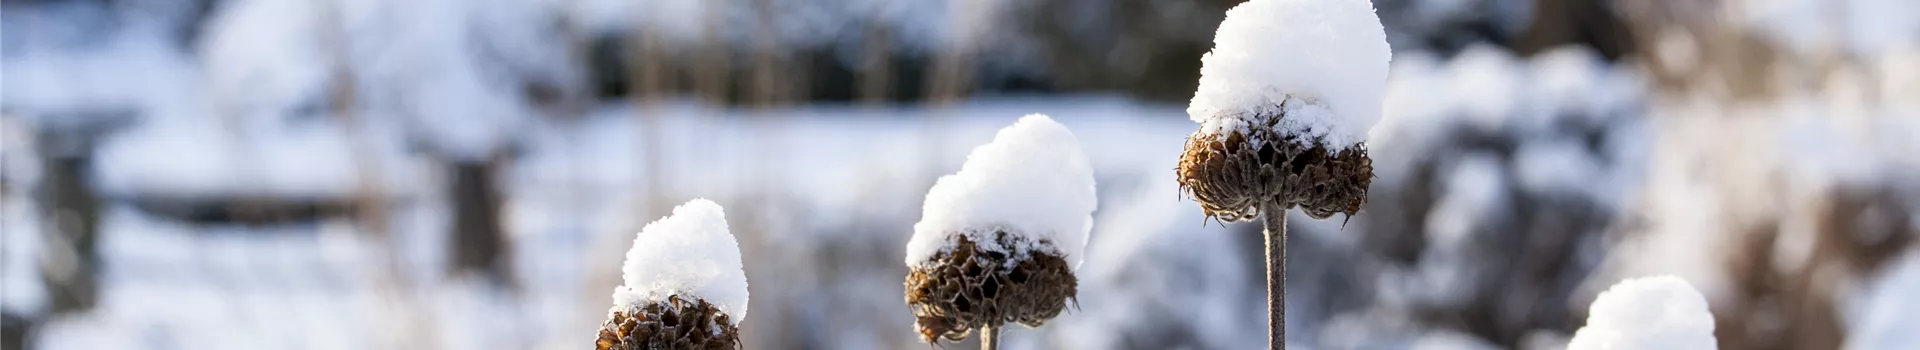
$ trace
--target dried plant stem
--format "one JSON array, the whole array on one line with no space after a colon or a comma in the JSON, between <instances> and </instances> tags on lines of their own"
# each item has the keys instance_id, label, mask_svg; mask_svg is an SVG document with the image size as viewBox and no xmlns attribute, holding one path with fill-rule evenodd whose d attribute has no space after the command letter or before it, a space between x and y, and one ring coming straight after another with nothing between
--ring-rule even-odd
<instances>
[{"instance_id":1,"label":"dried plant stem","mask_svg":"<svg viewBox=\"0 0 1920 350\"><path fill-rule=\"evenodd\" d=\"M1000 331L1001 326L997 324L989 324L981 328L981 337L980 342L983 350L997 350L999 342L998 332Z\"/></svg>"},{"instance_id":2,"label":"dried plant stem","mask_svg":"<svg viewBox=\"0 0 1920 350\"><path fill-rule=\"evenodd\" d=\"M1269 350L1285 350L1285 305L1286 247L1285 208L1279 205L1267 204L1261 211L1264 216L1264 236L1266 244L1266 255L1268 298L1268 310Z\"/></svg>"}]
</instances>

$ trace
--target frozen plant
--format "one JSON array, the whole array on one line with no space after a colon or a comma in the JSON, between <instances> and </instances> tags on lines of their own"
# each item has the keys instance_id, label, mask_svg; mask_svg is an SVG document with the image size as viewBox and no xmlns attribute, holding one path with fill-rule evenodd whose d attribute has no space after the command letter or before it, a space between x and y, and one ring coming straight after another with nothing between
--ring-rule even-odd
<instances>
[{"instance_id":1,"label":"frozen plant","mask_svg":"<svg viewBox=\"0 0 1920 350\"><path fill-rule=\"evenodd\" d=\"M1249 221L1265 213L1269 306L1269 341L1271 349L1284 349L1285 211L1298 206L1315 219L1325 219L1335 213L1356 214L1364 203L1373 169L1363 141L1379 118L1391 54L1381 24L1370 3L1364 0L1253 0L1230 9L1216 34L1214 49L1202 57L1200 84L1187 111L1202 126L1188 138L1176 172L1182 189L1199 202L1206 216L1229 222Z\"/></svg>"},{"instance_id":2,"label":"frozen plant","mask_svg":"<svg viewBox=\"0 0 1920 350\"><path fill-rule=\"evenodd\" d=\"M685 349L737 349L740 345L739 321L746 316L748 297L747 283L736 238L729 232L722 207L707 199L695 199L675 208L672 215L646 225L637 236L622 268L624 285L616 287L613 294L614 304L598 335L596 350Z\"/></svg>"},{"instance_id":3,"label":"frozen plant","mask_svg":"<svg viewBox=\"0 0 1920 350\"><path fill-rule=\"evenodd\" d=\"M1673 276L1652 277L1629 279L1615 284L1600 294L1590 307L1587 324L1576 332L1566 350L1717 350L1714 334L1714 319L1703 296L1684 280Z\"/></svg>"},{"instance_id":4,"label":"frozen plant","mask_svg":"<svg viewBox=\"0 0 1920 350\"><path fill-rule=\"evenodd\" d=\"M905 281L905 300L916 317L915 328L931 344L941 338L960 341L976 328L981 329L983 349L997 348L997 329L1009 322L1036 328L1061 313L1076 296L1078 281L1074 273L1091 229L1096 200L1091 168L1075 137L1066 127L1043 115L1030 115L999 131L992 142L975 148L957 173L941 177L926 195L922 220L915 224L904 262L911 269Z\"/></svg>"}]
</instances>

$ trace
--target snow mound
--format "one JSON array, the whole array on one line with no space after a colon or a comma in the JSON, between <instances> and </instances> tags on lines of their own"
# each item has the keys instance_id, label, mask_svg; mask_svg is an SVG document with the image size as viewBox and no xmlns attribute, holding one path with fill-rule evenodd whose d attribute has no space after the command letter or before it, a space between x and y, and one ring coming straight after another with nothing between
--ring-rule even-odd
<instances>
[{"instance_id":1,"label":"snow mound","mask_svg":"<svg viewBox=\"0 0 1920 350\"><path fill-rule=\"evenodd\" d=\"M1047 116L1034 113L999 131L992 142L974 148L958 173L940 177L925 198L923 217L914 227L914 234L908 245L905 262L909 267L924 264L939 252L951 249L951 234L965 234L982 248L1007 252L1016 257L1023 257L1034 249L1060 254L1077 268L1092 224L1092 216L1096 203L1095 187L1090 164L1073 133ZM1025 236L1027 245L1002 248L989 236L994 228L1006 228L1009 233ZM1051 248L1037 243L1043 240L1052 242Z\"/></svg>"},{"instance_id":2,"label":"snow mound","mask_svg":"<svg viewBox=\"0 0 1920 350\"><path fill-rule=\"evenodd\" d=\"M695 199L673 209L672 215L646 225L636 238L622 269L625 284L616 288L613 294L617 309L646 302L660 302L673 295L697 297L714 304L729 316L736 325L747 316L748 286L737 241L730 232L721 206L707 199Z\"/></svg>"},{"instance_id":3,"label":"snow mound","mask_svg":"<svg viewBox=\"0 0 1920 350\"><path fill-rule=\"evenodd\" d=\"M1216 33L1214 50L1203 56L1200 83L1187 113L1208 130L1239 128L1245 116L1277 114L1281 101L1319 105L1331 113L1290 113L1279 125L1282 130L1323 138L1330 149L1338 150L1364 141L1370 129L1380 118L1391 53L1381 23L1367 0L1253 0L1230 9Z\"/></svg>"},{"instance_id":4,"label":"snow mound","mask_svg":"<svg viewBox=\"0 0 1920 350\"><path fill-rule=\"evenodd\" d=\"M1629 279L1614 285L1600 295L1591 306L1586 326L1577 331L1566 350L1685 350L1718 349L1713 335L1714 321L1704 297L1687 282L1673 275L1643 278Z\"/></svg>"}]
</instances>

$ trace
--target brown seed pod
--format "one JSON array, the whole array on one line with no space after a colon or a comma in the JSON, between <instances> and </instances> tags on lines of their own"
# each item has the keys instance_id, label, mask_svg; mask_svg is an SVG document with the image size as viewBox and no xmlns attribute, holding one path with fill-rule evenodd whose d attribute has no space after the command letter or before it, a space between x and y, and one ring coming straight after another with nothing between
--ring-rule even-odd
<instances>
[{"instance_id":1,"label":"brown seed pod","mask_svg":"<svg viewBox=\"0 0 1920 350\"><path fill-rule=\"evenodd\" d=\"M652 302L613 310L599 332L596 342L596 350L723 350L738 349L740 345L740 335L738 327L730 322L730 318L716 306L701 299L684 299L678 296L671 296L664 302Z\"/></svg>"},{"instance_id":2,"label":"brown seed pod","mask_svg":"<svg viewBox=\"0 0 1920 350\"><path fill-rule=\"evenodd\" d=\"M964 234L951 234L953 249L935 254L928 263L913 267L905 281L906 301L916 318L915 327L925 341L935 342L940 338L956 341L966 338L974 329L992 325L1017 323L1036 328L1059 314L1076 297L1077 281L1064 257L1036 249L1025 257L1011 256L1007 253L983 249ZM1026 244L1025 237L997 230L992 235L1003 246ZM1043 240L1039 246L1051 246L1051 242Z\"/></svg>"},{"instance_id":3,"label":"brown seed pod","mask_svg":"<svg viewBox=\"0 0 1920 350\"><path fill-rule=\"evenodd\" d=\"M1254 115L1244 118L1250 127L1215 131L1201 130L1189 136L1177 167L1177 174L1182 190L1200 203L1206 216L1226 222L1250 221L1258 217L1261 204L1271 201L1285 208L1299 207L1313 218L1324 219L1336 213L1355 214L1363 205L1372 177L1371 161L1363 143L1338 151L1330 151L1322 139L1279 131L1276 126L1285 114L1275 115ZM1275 110L1284 111L1286 103L1298 103L1290 100Z\"/></svg>"}]
</instances>

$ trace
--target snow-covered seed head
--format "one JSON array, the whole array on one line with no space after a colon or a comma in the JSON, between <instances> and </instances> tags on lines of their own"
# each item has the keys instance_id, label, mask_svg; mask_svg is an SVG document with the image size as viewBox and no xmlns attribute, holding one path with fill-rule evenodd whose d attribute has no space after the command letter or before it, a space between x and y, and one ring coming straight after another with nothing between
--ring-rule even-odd
<instances>
[{"instance_id":1,"label":"snow-covered seed head","mask_svg":"<svg viewBox=\"0 0 1920 350\"><path fill-rule=\"evenodd\" d=\"M1229 223L1257 218L1261 207L1271 203L1282 209L1300 207L1312 217L1324 219L1335 213L1355 214L1363 204L1373 170L1363 142L1380 117L1390 53L1381 25L1368 0L1251 0L1229 10L1216 35L1214 49L1202 58L1200 86L1186 112L1202 126L1189 137L1177 169L1180 186L1201 204L1207 215Z\"/></svg>"},{"instance_id":2,"label":"snow-covered seed head","mask_svg":"<svg viewBox=\"0 0 1920 350\"><path fill-rule=\"evenodd\" d=\"M701 299L684 299L678 296L671 296L665 301L623 306L612 311L600 330L596 342L596 350L645 350L684 349L731 350L740 348L740 333L737 324L726 314L713 304Z\"/></svg>"},{"instance_id":3,"label":"snow-covered seed head","mask_svg":"<svg viewBox=\"0 0 1920 350\"><path fill-rule=\"evenodd\" d=\"M1364 205L1372 177L1372 164L1363 143L1335 151L1321 140L1279 130L1271 125L1283 119L1284 115L1267 117L1254 127L1210 132L1204 129L1189 136L1177 167L1177 177L1182 189L1200 203L1205 215L1227 222L1251 221L1259 216L1262 204L1273 203L1284 209L1298 207L1315 219L1325 219L1338 212L1353 216Z\"/></svg>"},{"instance_id":4,"label":"snow-covered seed head","mask_svg":"<svg viewBox=\"0 0 1920 350\"><path fill-rule=\"evenodd\" d=\"M915 224L905 260L910 272L905 281L905 300L916 318L916 328L925 341L960 340L978 328L1014 322L1036 328L1059 314L1076 296L1077 280L1073 273L1090 230L1096 198L1091 168L1074 135L1066 127L1043 115L1030 115L1001 130L990 143L974 148L958 173L941 177L928 192L921 221Z\"/></svg>"},{"instance_id":5,"label":"snow-covered seed head","mask_svg":"<svg viewBox=\"0 0 1920 350\"><path fill-rule=\"evenodd\" d=\"M614 289L614 304L596 339L596 350L678 349L734 349L740 346L738 322L745 317L748 292L737 241L729 231L720 205L704 199L696 199L673 209L673 215L649 224L639 233L622 269L624 284Z\"/></svg>"},{"instance_id":6,"label":"snow-covered seed head","mask_svg":"<svg viewBox=\"0 0 1920 350\"><path fill-rule=\"evenodd\" d=\"M991 234L979 235L952 234L953 249L936 254L928 263L912 267L905 282L906 300L916 319L915 327L925 341L934 342L941 338L956 341L963 339L974 329L990 325L1016 323L1032 327L1039 327L1062 312L1076 297L1077 279L1063 256L1045 252L1036 252L1025 257L983 247L969 238L977 236L994 237L998 246L1027 245L1035 242L1022 242L1027 236L997 230ZM1051 242L1036 242L1041 245L1051 245Z\"/></svg>"}]
</instances>

